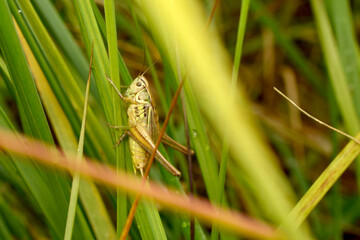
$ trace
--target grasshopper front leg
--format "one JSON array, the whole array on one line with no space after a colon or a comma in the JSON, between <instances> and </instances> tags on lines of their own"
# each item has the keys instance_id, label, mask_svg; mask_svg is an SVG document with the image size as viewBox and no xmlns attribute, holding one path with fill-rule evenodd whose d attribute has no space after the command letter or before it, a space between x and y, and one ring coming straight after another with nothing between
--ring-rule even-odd
<instances>
[{"instance_id":1,"label":"grasshopper front leg","mask_svg":"<svg viewBox=\"0 0 360 240\"><path fill-rule=\"evenodd\" d=\"M106 77L107 79L116 91L120 98L124 101L125 101L124 97L123 96L119 90L117 88L114 83L109 77L107 74Z\"/></svg>"},{"instance_id":2,"label":"grasshopper front leg","mask_svg":"<svg viewBox=\"0 0 360 240\"><path fill-rule=\"evenodd\" d=\"M106 123L110 128L117 129L125 129L124 133L122 134L116 143L113 147L114 148L116 148L122 141L125 137L127 135L129 135L127 130L130 128L127 126L116 126L109 124L111 123L106 122Z\"/></svg>"}]
</instances>

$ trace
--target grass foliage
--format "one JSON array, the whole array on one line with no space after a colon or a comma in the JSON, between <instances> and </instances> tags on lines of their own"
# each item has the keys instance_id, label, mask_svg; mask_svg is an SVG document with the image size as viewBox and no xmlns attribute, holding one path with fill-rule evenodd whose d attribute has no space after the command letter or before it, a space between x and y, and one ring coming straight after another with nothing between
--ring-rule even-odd
<instances>
[{"instance_id":1,"label":"grass foliage","mask_svg":"<svg viewBox=\"0 0 360 240\"><path fill-rule=\"evenodd\" d=\"M344 1L267 1L263 0L221 1L207 26L215 1L188 1L140 0L133 1L53 0L0 0L0 126L17 134L21 133L62 150L67 155L75 154L79 147L80 153L123 171L133 172L127 138L117 148L113 147L123 132L108 128L107 123L119 126L127 126L126 108L106 78L107 74L119 89L131 83L132 79L150 67L145 76L149 79L161 120L165 119L173 96L182 80L186 78L181 99L175 109L166 131L171 137L186 145L182 107L184 103L189 126L190 143L196 154L193 164L195 197L203 197L214 205L240 212L265 223L292 239L326 239L359 238L360 196L360 162L350 165L359 154L360 146L344 138L305 118L273 91L273 86L280 88L291 98L316 117L354 136L358 135L360 110L360 61L357 41L360 7L359 3ZM65 239L118 239L135 196L72 173L64 172L49 166L45 167L32 158L0 150L0 239L37 239L42 238ZM155 201L141 199L129 235L129 239L190 239L190 217L176 209L162 209ZM161 145L160 150L183 173L180 179L174 177L158 164L153 164L150 179L182 194L189 194L189 176L186 157ZM237 231L230 226L223 227L198 220L195 215L195 239L238 239L238 234L249 237L260 236L261 227ZM88 101L85 93L91 51L93 56L91 84ZM85 133L78 144L85 118L83 114L84 105L88 105ZM70 193L72 198L68 215Z\"/></svg>"}]
</instances>

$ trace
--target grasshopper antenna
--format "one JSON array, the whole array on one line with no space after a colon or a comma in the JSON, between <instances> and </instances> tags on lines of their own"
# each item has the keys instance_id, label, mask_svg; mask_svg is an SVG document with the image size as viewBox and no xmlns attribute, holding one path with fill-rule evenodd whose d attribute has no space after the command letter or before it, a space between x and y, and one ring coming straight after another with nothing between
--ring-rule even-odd
<instances>
[{"instance_id":1,"label":"grasshopper antenna","mask_svg":"<svg viewBox=\"0 0 360 240\"><path fill-rule=\"evenodd\" d=\"M146 57L147 51L146 50L146 46L144 46L144 50L143 54L144 58L143 61L142 66L137 76L143 76L143 74L141 74L142 71L145 65L146 61Z\"/></svg>"},{"instance_id":2,"label":"grasshopper antenna","mask_svg":"<svg viewBox=\"0 0 360 240\"><path fill-rule=\"evenodd\" d=\"M159 58L153 62L141 75L140 74L139 72L138 76L144 76L145 73L159 61ZM144 48L144 57L145 55L144 59L143 66L145 65L147 54L151 54L146 50L146 45Z\"/></svg>"},{"instance_id":3,"label":"grasshopper antenna","mask_svg":"<svg viewBox=\"0 0 360 240\"><path fill-rule=\"evenodd\" d=\"M144 76L144 75L150 68L151 70L151 66L152 67L160 60L158 59L156 60L139 76Z\"/></svg>"}]
</instances>

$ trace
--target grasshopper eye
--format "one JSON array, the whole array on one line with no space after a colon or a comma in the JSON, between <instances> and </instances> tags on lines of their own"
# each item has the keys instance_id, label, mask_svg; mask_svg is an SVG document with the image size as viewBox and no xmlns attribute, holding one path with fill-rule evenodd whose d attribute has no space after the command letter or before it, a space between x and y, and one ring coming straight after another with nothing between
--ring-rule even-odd
<instances>
[{"instance_id":1,"label":"grasshopper eye","mask_svg":"<svg viewBox=\"0 0 360 240\"><path fill-rule=\"evenodd\" d=\"M142 83L140 81L136 83L136 85L137 87L141 87L142 85Z\"/></svg>"}]
</instances>

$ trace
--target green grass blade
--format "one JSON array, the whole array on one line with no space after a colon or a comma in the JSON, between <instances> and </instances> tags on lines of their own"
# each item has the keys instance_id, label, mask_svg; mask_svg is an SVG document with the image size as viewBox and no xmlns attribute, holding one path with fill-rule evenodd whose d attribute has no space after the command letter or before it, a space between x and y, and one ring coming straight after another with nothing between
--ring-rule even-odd
<instances>
[{"instance_id":1,"label":"green grass blade","mask_svg":"<svg viewBox=\"0 0 360 240\"><path fill-rule=\"evenodd\" d=\"M77 45L76 41L69 30L66 25L72 24L72 28L77 28L79 27L76 21L76 16L73 10L73 6L66 6L70 10L65 13L69 14L74 13L69 19L71 22L64 23L59 14L56 10L52 3L48 0L44 1L40 0L35 0L37 1L33 1L33 5L50 34L66 58L66 62L77 71L73 71L73 74L78 74L80 79L85 83L87 76L88 72L86 60L81 48ZM94 83L90 88L91 93L99 100ZM67 3L62 2L67 5L71 5L71 2Z\"/></svg>"},{"instance_id":2,"label":"green grass blade","mask_svg":"<svg viewBox=\"0 0 360 240\"><path fill-rule=\"evenodd\" d=\"M105 0L104 4L105 6L105 12L106 26L108 51L110 64L110 76L112 80L115 84L119 84L120 83L119 74L118 57L117 52L117 33L116 29L115 12L115 8L114 1L112 0Z\"/></svg>"},{"instance_id":3,"label":"green grass blade","mask_svg":"<svg viewBox=\"0 0 360 240\"><path fill-rule=\"evenodd\" d=\"M23 14L27 17L28 24L30 24L40 44L50 66L61 86L66 93L66 96L62 96L71 102L72 106L76 112L78 119L80 119L81 110L83 105L84 99L83 93L80 89L78 82L81 80L76 80L70 70L54 43L41 22L30 2L22 1L21 6ZM100 124L99 120L95 115L91 108L88 110L88 135L91 139L93 145L99 153L106 155L106 159L110 160L114 160L114 154L111 148L111 142L109 138L108 132L104 131L105 126ZM77 123L71 123L76 125Z\"/></svg>"},{"instance_id":4,"label":"green grass blade","mask_svg":"<svg viewBox=\"0 0 360 240\"><path fill-rule=\"evenodd\" d=\"M58 138L60 143L64 150L70 152L74 152L76 144L75 138L71 130L71 126L58 103L49 86L41 70L29 48L25 41L23 41L23 37L21 35L22 44L27 56L30 61L30 66L32 70L34 77L36 78L38 89L44 101L44 105L51 123ZM83 231L81 238L92 239L92 235L89 227L84 219L83 212L78 211L79 220L78 224L80 224ZM98 222L94 222L94 218L89 218L90 222L93 223L95 233L101 232L97 229L101 229L101 222L110 222L106 217ZM82 194L82 200L85 206L89 205L86 199L93 199L97 193L93 191L92 195L88 195L86 196ZM111 230L111 224L107 224L110 228L102 231L103 232L102 236L106 236ZM100 200L96 205L97 207L93 212L103 208L104 207ZM84 184L83 188L89 188L89 183ZM77 233L79 233L79 226L77 226Z\"/></svg>"},{"instance_id":5,"label":"green grass blade","mask_svg":"<svg viewBox=\"0 0 360 240\"><path fill-rule=\"evenodd\" d=\"M4 229L5 231L9 230L12 234L11 234L13 237L9 239L13 239L14 236L15 237L19 239L30 240L31 238L28 230L26 226L26 223L23 216L23 212L19 212L24 209L14 209L16 204L13 202L16 202L16 199L14 199L14 196L8 196L12 193L8 189L5 193L5 191L1 193L0 204L0 216L5 219L5 225L6 225L8 229ZM1 188L6 187L1 184ZM6 239L2 237L1 237L1 239Z\"/></svg>"},{"instance_id":6,"label":"green grass blade","mask_svg":"<svg viewBox=\"0 0 360 240\"><path fill-rule=\"evenodd\" d=\"M353 17L350 10L349 2L345 1L336 1L332 0L327 2L330 7L331 14L329 14L333 23L334 29L334 33L338 43L339 53L344 71L345 72L348 83L351 88L352 97L357 111L357 115L360 116L360 71L357 65L357 60L358 56L357 51L357 45L356 38L354 32L354 28Z\"/></svg>"},{"instance_id":7,"label":"green grass blade","mask_svg":"<svg viewBox=\"0 0 360 240\"><path fill-rule=\"evenodd\" d=\"M17 37L12 19L11 20L9 10L5 1L2 1L1 14L1 38L0 42L3 55L8 67L11 78L17 90L18 97L22 104L17 104L23 108L26 115L22 117L23 123L26 121L27 124L23 124L27 131L35 137L51 143L52 139L49 127L46 121L44 112L41 105L39 97L36 91L35 85L25 59L24 53L23 53Z\"/></svg>"},{"instance_id":8,"label":"green grass blade","mask_svg":"<svg viewBox=\"0 0 360 240\"><path fill-rule=\"evenodd\" d=\"M6 225L6 221L0 214L0 235L1 239L7 240L11 240L12 238L11 234Z\"/></svg>"},{"instance_id":9,"label":"green grass blade","mask_svg":"<svg viewBox=\"0 0 360 240\"><path fill-rule=\"evenodd\" d=\"M115 5L113 0L105 0L104 4L105 6L105 11L106 27L108 51L110 66L110 77L116 86L120 86L119 70L118 55L117 40L117 36L115 16ZM117 191L117 228L117 238L119 238L121 234L121 231L125 223L127 215L127 202L126 195L125 195ZM126 157L124 144L122 144L116 148L116 163L117 169L126 169L124 160ZM118 126L125 122L123 120L118 118L123 116L116 113L120 109L113 108L113 112L114 124ZM112 100L115 104L113 105L121 106L119 96L112 90ZM118 131L115 131L115 139L119 139L122 133Z\"/></svg>"},{"instance_id":10,"label":"green grass blade","mask_svg":"<svg viewBox=\"0 0 360 240\"><path fill-rule=\"evenodd\" d=\"M354 104L354 102L360 97L355 94L360 90L356 86L360 86L360 82L358 81L359 73L358 69L355 68L353 73L349 72L346 76L343 66L349 67L346 65L349 60L345 60L345 56L341 57L334 37L332 32L331 25L328 18L324 4L318 1L311 1L312 7L319 32L319 38L323 50L325 61L331 82L335 95L337 104L338 104L346 128L351 135L355 135L360 130L359 119L357 114L356 107L360 103ZM342 49L353 46L352 49L356 47L350 43L345 43L340 39ZM359 184L360 182L360 162L357 160L357 178ZM356 95L352 98L349 84L353 84L357 90L353 93ZM351 24L345 24L350 28ZM357 65L353 61L352 66ZM338 6L342 9L347 7ZM353 75L358 78L354 80ZM351 60L355 60L357 58L351 58ZM350 76L350 80L346 78ZM339 14L337 11L335 15ZM349 35L349 33L343 33L345 34ZM350 37L346 39L352 39ZM345 27L344 31L346 31Z\"/></svg>"},{"instance_id":11,"label":"green grass blade","mask_svg":"<svg viewBox=\"0 0 360 240\"><path fill-rule=\"evenodd\" d=\"M102 36L98 27L90 1L83 0L75 1L75 8L78 14L81 29L86 47L89 53L91 49L91 42L94 41L94 68L93 70L95 78L96 85L98 89L104 113L108 122L113 123L114 121L113 108L114 110L114 103L112 100L112 90L110 85L105 78L106 74L109 74L109 60L107 56L105 47L102 38Z\"/></svg>"},{"instance_id":12,"label":"green grass blade","mask_svg":"<svg viewBox=\"0 0 360 240\"><path fill-rule=\"evenodd\" d=\"M69 207L66 225L64 239L67 240L71 240L74 225L76 208L78 197L80 181L80 176L76 171L73 178L73 179L70 197ZM83 157L84 141L86 122L87 109L90 85L91 69L92 59L92 55L91 53L90 67L87 86L86 89L84 106L84 110L81 128L77 152L77 160L80 165L81 162Z\"/></svg>"},{"instance_id":13,"label":"green grass blade","mask_svg":"<svg viewBox=\"0 0 360 240\"><path fill-rule=\"evenodd\" d=\"M232 73L230 94L229 99L233 101L236 90L238 75L239 70L243 44L245 33L247 19L250 1L251 0L244 0L242 2L240 15L238 29L237 38L234 61ZM217 190L216 203L220 205L222 201L224 192L228 158L229 150L229 141L227 136L224 137L224 142L221 157L218 185L217 186ZM211 235L211 240L218 240L218 228L213 225Z\"/></svg>"},{"instance_id":14,"label":"green grass blade","mask_svg":"<svg viewBox=\"0 0 360 240\"><path fill-rule=\"evenodd\" d=\"M64 23L56 10L50 1L46 0L47 1L39 0L33 0L33 5L40 17L46 25L46 27L62 51L66 56L67 62L69 62L76 68L80 75L80 78L85 82L88 74L87 61L83 53L77 45L73 37Z\"/></svg>"},{"instance_id":15,"label":"green grass blade","mask_svg":"<svg viewBox=\"0 0 360 240\"><path fill-rule=\"evenodd\" d=\"M325 61L329 74L330 78L335 94L337 102L339 105L340 111L345 123L345 125L351 135L356 134L359 130L359 123L354 104L352 100L350 91L342 65L336 42L334 38L329 20L326 14L326 10L322 1L316 1L312 0L311 2L314 13L319 35L320 42L323 50Z\"/></svg>"},{"instance_id":16,"label":"green grass blade","mask_svg":"<svg viewBox=\"0 0 360 240\"><path fill-rule=\"evenodd\" d=\"M335 37L336 37L342 64L350 89L355 107L357 111L357 116L360 116L360 69L358 65L358 51L357 53L358 46L354 31L354 23L353 21L354 17L351 12L351 8L349 2L345 1L326 1L325 3L328 8L329 17L332 23ZM333 230L332 234L337 237L334 239L341 239L343 230L341 224L344 214L341 207L343 204L343 197L340 188L340 183L334 185L334 189L332 195L333 202L334 202L333 206L334 223L332 228ZM356 163L359 170L359 159ZM357 174L358 182L359 184L359 174ZM336 142L334 145L337 146Z\"/></svg>"},{"instance_id":17,"label":"green grass blade","mask_svg":"<svg viewBox=\"0 0 360 240\"><path fill-rule=\"evenodd\" d=\"M214 188L218 180L218 168L213 151L209 149L210 144L206 134L205 123L200 113L199 107L196 98L192 89L188 82L190 81L187 79L184 84L183 89L186 96L185 101L187 112L187 116L189 124L191 143L193 143L196 154L196 158L199 163L204 180L207 193L209 197L210 201L215 202L216 198L216 189ZM172 72L167 75L171 76L166 78L166 85L173 85L174 89L177 89L178 83L174 80L180 81L180 79L176 79L173 74L177 70L167 69L167 71ZM176 69L175 64L172 64L176 61L172 61L167 57L165 57L163 61L165 66L169 68L173 66ZM165 56L169 56L169 50L174 50L174 48L170 46L170 47L166 49L162 49L162 55ZM156 25L152 25L152 19L148 19L149 27L156 28ZM170 184L170 181L175 181L170 179L166 181ZM174 188L177 185L180 183L174 184ZM154 33L158 30L154 29ZM160 148L161 152L164 151Z\"/></svg>"},{"instance_id":18,"label":"green grass blade","mask_svg":"<svg viewBox=\"0 0 360 240\"><path fill-rule=\"evenodd\" d=\"M0 165L2 169L3 173L2 175L6 178L18 189L20 189L25 192L27 187L25 183L22 178L18 176L18 170L15 164L9 158L6 154L1 154L2 161L0 161ZM0 109L0 127L14 131L15 131L15 129L11 121L8 116L5 112L1 106Z\"/></svg>"},{"instance_id":19,"label":"green grass blade","mask_svg":"<svg viewBox=\"0 0 360 240\"><path fill-rule=\"evenodd\" d=\"M40 72L42 70L36 70L34 66L33 71L39 81L39 89L42 93L49 118L53 125L56 134L63 149L70 152L75 151L76 147L76 140L67 119L53 94L50 88L44 80L40 83L40 80L44 78ZM92 182L84 181L80 189L80 196L89 217L89 221L91 224L96 235L100 238L105 236L109 237L114 231L110 220L106 212L105 207L97 190L94 186L91 186ZM87 224L84 220L83 213L79 212L78 210L79 224L82 224L83 233L81 238L85 238L89 239L92 238L89 226ZM25 13L31 14L30 7L32 7L28 5L23 8ZM76 228L76 235L80 234L78 225ZM35 58L30 63L36 63ZM36 21L36 17L32 19ZM97 211L97 215L93 213ZM48 43L50 46L52 43ZM67 201L63 202L67 204Z\"/></svg>"},{"instance_id":20,"label":"green grass blade","mask_svg":"<svg viewBox=\"0 0 360 240\"><path fill-rule=\"evenodd\" d=\"M103 37L107 36L106 31L106 26L103 18L101 14L94 1L91 1L92 9L96 18L97 23L101 33ZM132 82L132 78L125 64L124 60L121 55L119 51L118 53L119 65L120 74L123 78L124 83L127 85L128 85Z\"/></svg>"},{"instance_id":21,"label":"green grass blade","mask_svg":"<svg viewBox=\"0 0 360 240\"><path fill-rule=\"evenodd\" d=\"M360 153L360 148L358 144L352 141L347 144L331 163L323 172L314 183L306 193L296 205L287 218L283 225L284 226L290 223L295 227L299 227L306 218L314 208L343 173ZM360 133L356 136L357 140L360 136Z\"/></svg>"},{"instance_id":22,"label":"green grass blade","mask_svg":"<svg viewBox=\"0 0 360 240\"><path fill-rule=\"evenodd\" d=\"M31 49L31 52L35 55L36 59L40 66L50 85L62 107L69 118L70 122L73 123L77 121L77 119L72 108L68 95L65 98L65 94L66 95L58 81L53 70L48 62L49 62L40 46L42 45L38 43L36 35L33 34L29 21L27 21L26 17L22 10L19 13L17 6L14 1L10 1L9 3L15 19L25 38Z\"/></svg>"},{"instance_id":23,"label":"green grass blade","mask_svg":"<svg viewBox=\"0 0 360 240\"><path fill-rule=\"evenodd\" d=\"M206 131L204 127L205 125L203 121L197 104L195 99L196 99L190 84L189 85L187 81L184 86L184 90L186 95L186 99L185 99L190 131L191 141L194 145L195 150L196 154L203 176L208 194L211 201L216 201L216 188L213 187L217 185L218 173L217 175L218 168L214 156L212 152L208 150L210 144L206 136Z\"/></svg>"},{"instance_id":24,"label":"green grass blade","mask_svg":"<svg viewBox=\"0 0 360 240\"><path fill-rule=\"evenodd\" d=\"M20 111L22 123L24 128L27 133L44 141L52 143L52 139L36 89L19 42L15 30L6 2L2 0L0 3L0 36L0 46L5 60L9 70L10 75L16 89L15 96ZM17 165L20 173L29 187L49 222L54 234L54 238L61 238L63 231L62 225L63 221L63 210L66 205L66 186L62 180L51 171L44 172L37 166L29 166L21 163ZM52 192L49 189L61 189L60 191ZM52 206L57 205L56 209ZM61 202L56 204L59 200Z\"/></svg>"},{"instance_id":25,"label":"green grass blade","mask_svg":"<svg viewBox=\"0 0 360 240\"><path fill-rule=\"evenodd\" d=\"M136 223L141 235L142 239L167 239L165 233L159 214L157 210L155 202L147 200L140 200L137 210L135 214Z\"/></svg>"}]
</instances>

